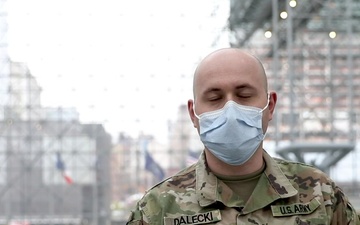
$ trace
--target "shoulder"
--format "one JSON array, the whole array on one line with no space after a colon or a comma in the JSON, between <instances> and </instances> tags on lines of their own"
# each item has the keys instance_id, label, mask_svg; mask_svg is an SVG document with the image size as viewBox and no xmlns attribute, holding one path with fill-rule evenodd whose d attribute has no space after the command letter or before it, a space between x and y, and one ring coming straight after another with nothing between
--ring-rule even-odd
<instances>
[{"instance_id":1,"label":"shoulder","mask_svg":"<svg viewBox=\"0 0 360 225\"><path fill-rule=\"evenodd\" d=\"M175 197L184 193L193 190L195 193L196 175L196 164L188 167L180 171L174 175L160 182L147 190L140 202L144 203L150 200L153 201L158 201L159 198L171 198L171 196Z\"/></svg>"},{"instance_id":2,"label":"shoulder","mask_svg":"<svg viewBox=\"0 0 360 225\"><path fill-rule=\"evenodd\" d=\"M329 201L334 202L336 199L335 194L339 193L343 194L341 190L331 178L326 173L319 169L314 166L299 162L295 162L277 158L273 158L278 166L289 182L291 182L294 188L298 190L301 196L308 196L305 198L311 198L317 196Z\"/></svg>"},{"instance_id":3,"label":"shoulder","mask_svg":"<svg viewBox=\"0 0 360 225\"><path fill-rule=\"evenodd\" d=\"M273 159L287 178L299 192L298 196L300 197L303 202L310 202L314 198L318 199L325 206L329 207L331 212L329 213L334 221L338 219L338 224L358 224L356 223L348 223L351 222L357 221L357 216L355 211L348 198L343 191L329 175L314 166L303 163L290 161L273 157Z\"/></svg>"},{"instance_id":4,"label":"shoulder","mask_svg":"<svg viewBox=\"0 0 360 225\"><path fill-rule=\"evenodd\" d=\"M150 188L148 191L151 191L159 189L160 190L178 188L187 188L194 185L196 175L195 172L196 168L196 164L194 164L182 170L159 183Z\"/></svg>"},{"instance_id":5,"label":"shoulder","mask_svg":"<svg viewBox=\"0 0 360 225\"><path fill-rule=\"evenodd\" d=\"M278 165L281 169L284 174L287 178L299 192L302 198L310 200L310 199L315 197L320 199L329 206L332 205L333 208L337 208L341 204L345 209L349 205L349 201L343 191L329 175L314 166L303 163L295 162L290 161L276 158L274 158Z\"/></svg>"},{"instance_id":6,"label":"shoulder","mask_svg":"<svg viewBox=\"0 0 360 225\"><path fill-rule=\"evenodd\" d=\"M168 178L148 189L142 198L138 201L137 206L137 212L142 215L141 218L133 219L134 221L138 221L142 220L150 224L161 224L163 219L163 213L173 210L179 210L182 205L188 205L188 203L197 203L195 191L196 178L195 171L195 164L187 168Z\"/></svg>"},{"instance_id":7,"label":"shoulder","mask_svg":"<svg viewBox=\"0 0 360 225\"><path fill-rule=\"evenodd\" d=\"M311 178L323 181L327 181L332 182L332 181L328 175L324 172L315 166L304 163L286 160L274 157L274 160L283 172L289 179L297 177L298 179L300 178L304 178L311 179Z\"/></svg>"}]
</instances>

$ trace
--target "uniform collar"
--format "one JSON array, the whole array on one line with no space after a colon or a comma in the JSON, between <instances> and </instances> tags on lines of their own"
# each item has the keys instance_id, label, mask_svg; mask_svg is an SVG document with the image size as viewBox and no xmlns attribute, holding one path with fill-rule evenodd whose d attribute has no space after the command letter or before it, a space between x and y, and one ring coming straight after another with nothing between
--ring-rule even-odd
<instances>
[{"instance_id":1,"label":"uniform collar","mask_svg":"<svg viewBox=\"0 0 360 225\"><path fill-rule=\"evenodd\" d=\"M252 193L256 193L256 197L252 195L246 203L238 199L231 189L214 175L207 166L204 152L202 153L196 166L196 190L198 201L201 207L205 207L217 202L219 202L228 207L239 207L243 208L243 213L248 213L254 211L282 198L287 198L296 195L298 192L289 181L273 158L265 151L263 153L263 157L266 164L266 168L264 172L261 176L257 185Z\"/></svg>"}]
</instances>

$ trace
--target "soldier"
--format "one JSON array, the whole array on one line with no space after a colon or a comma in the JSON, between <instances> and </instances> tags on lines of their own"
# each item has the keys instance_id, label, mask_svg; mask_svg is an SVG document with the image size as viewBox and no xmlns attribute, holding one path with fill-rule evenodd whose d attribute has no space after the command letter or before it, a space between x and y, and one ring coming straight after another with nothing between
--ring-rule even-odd
<instances>
[{"instance_id":1,"label":"soldier","mask_svg":"<svg viewBox=\"0 0 360 225\"><path fill-rule=\"evenodd\" d=\"M268 225L291 224L307 225L328 224L360 225L356 212L340 188L323 172L309 165L273 158L263 149L262 144L269 122L272 118L277 100L276 92L269 92L265 71L260 61L252 55L238 49L227 48L215 51L203 59L195 71L193 85L194 100L188 100L188 111L195 128L197 129L205 148L197 163L183 170L151 188L137 204L136 208L131 214L127 224L175 225L196 224L245 224Z\"/></svg>"}]
</instances>

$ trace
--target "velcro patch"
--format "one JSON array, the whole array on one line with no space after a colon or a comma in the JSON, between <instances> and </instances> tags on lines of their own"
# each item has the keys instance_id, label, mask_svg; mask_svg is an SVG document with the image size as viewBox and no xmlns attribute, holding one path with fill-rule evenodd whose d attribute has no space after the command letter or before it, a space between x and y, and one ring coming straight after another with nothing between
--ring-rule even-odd
<instances>
[{"instance_id":1,"label":"velcro patch","mask_svg":"<svg viewBox=\"0 0 360 225\"><path fill-rule=\"evenodd\" d=\"M178 217L174 218L170 217L165 217L164 220L164 224L167 225L177 225L196 224L202 224L213 223L221 220L221 215L220 210L212 210L214 211L205 212L192 215L182 215Z\"/></svg>"},{"instance_id":2,"label":"velcro patch","mask_svg":"<svg viewBox=\"0 0 360 225\"><path fill-rule=\"evenodd\" d=\"M275 205L271 206L272 213L274 217L287 216L305 214L310 214L316 210L320 204L320 203L317 199L313 198L309 203L296 203L288 205Z\"/></svg>"}]
</instances>

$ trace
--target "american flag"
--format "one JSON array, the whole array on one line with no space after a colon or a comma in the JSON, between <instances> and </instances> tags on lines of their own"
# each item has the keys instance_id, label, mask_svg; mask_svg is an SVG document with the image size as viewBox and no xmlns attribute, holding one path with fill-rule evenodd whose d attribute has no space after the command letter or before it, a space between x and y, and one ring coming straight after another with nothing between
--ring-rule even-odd
<instances>
[{"instance_id":1,"label":"american flag","mask_svg":"<svg viewBox=\"0 0 360 225\"><path fill-rule=\"evenodd\" d=\"M72 178L71 177L68 173L66 169L65 163L62 158L60 152L57 152L56 155L56 167L60 172L64 179L67 184L72 184L73 182Z\"/></svg>"}]
</instances>

